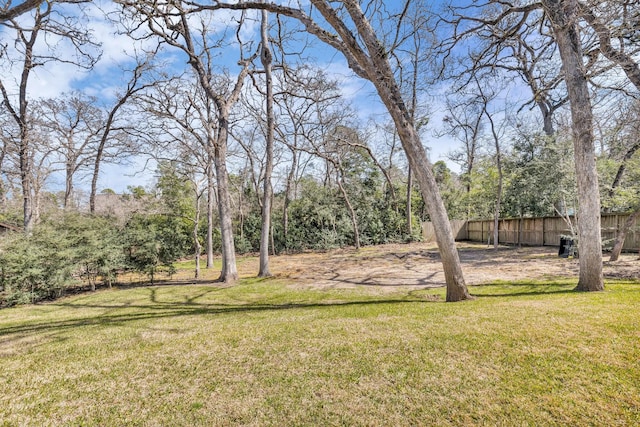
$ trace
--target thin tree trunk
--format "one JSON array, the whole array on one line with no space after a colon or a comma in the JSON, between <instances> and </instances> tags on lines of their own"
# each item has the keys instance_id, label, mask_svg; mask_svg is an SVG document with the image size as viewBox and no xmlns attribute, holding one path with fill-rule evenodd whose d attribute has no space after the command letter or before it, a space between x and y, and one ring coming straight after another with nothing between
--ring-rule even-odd
<instances>
[{"instance_id":1,"label":"thin tree trunk","mask_svg":"<svg viewBox=\"0 0 640 427\"><path fill-rule=\"evenodd\" d=\"M258 277L267 277L271 275L269 268L269 240L271 228L271 216L272 196L273 190L271 180L273 165L274 127L275 127L272 72L272 55L268 35L268 11L262 10L261 35L261 42L262 46L261 59L265 72L266 94L266 110L267 118L266 123L267 127L266 132L266 160L264 178L264 184L262 210L262 218L260 248L259 270Z\"/></svg>"},{"instance_id":2,"label":"thin tree trunk","mask_svg":"<svg viewBox=\"0 0 640 427\"><path fill-rule=\"evenodd\" d=\"M66 168L65 191L63 205L63 209L66 210L70 207L70 201L73 189L73 177L74 169L72 164L67 164Z\"/></svg>"},{"instance_id":3,"label":"thin tree trunk","mask_svg":"<svg viewBox=\"0 0 640 427\"><path fill-rule=\"evenodd\" d=\"M207 259L206 268L209 269L213 268L214 264L213 247L213 240L214 202L215 195L213 170L214 168L213 160L211 155L208 156L209 162L207 169L207 230L206 247Z\"/></svg>"},{"instance_id":4,"label":"thin tree trunk","mask_svg":"<svg viewBox=\"0 0 640 427\"><path fill-rule=\"evenodd\" d=\"M89 201L91 214L95 213L96 205L97 184L99 177L101 164L104 156L104 151L111 131L116 114L120 107L125 103L128 96L124 96L119 101L109 113L96 152L92 177Z\"/></svg>"},{"instance_id":5,"label":"thin tree trunk","mask_svg":"<svg viewBox=\"0 0 640 427\"><path fill-rule=\"evenodd\" d=\"M582 48L577 25L577 0L543 0L543 4L552 22L552 27L558 46L563 65L564 77L568 91L571 109L577 183L578 191L578 215L579 279L576 289L582 291L599 291L604 289L602 262L600 206L598 179L595 158L595 149L593 133L593 115L588 85L582 60Z\"/></svg>"},{"instance_id":6,"label":"thin tree trunk","mask_svg":"<svg viewBox=\"0 0 640 427\"><path fill-rule=\"evenodd\" d=\"M486 97L483 107L485 116L488 118L495 145L496 153L496 164L498 171L498 186L496 192L496 198L494 216L494 249L497 250L499 243L499 220L501 212L501 202L503 190L503 179L502 160L499 139L492 116L489 113L487 109L487 102Z\"/></svg>"},{"instance_id":7,"label":"thin tree trunk","mask_svg":"<svg viewBox=\"0 0 640 427\"><path fill-rule=\"evenodd\" d=\"M623 226L619 231L616 238L610 257L609 261L613 262L618 260L623 248L627 233L635 223L637 218L640 216L640 210L637 210L628 216Z\"/></svg>"},{"instance_id":8,"label":"thin tree trunk","mask_svg":"<svg viewBox=\"0 0 640 427\"><path fill-rule=\"evenodd\" d=\"M343 182L341 176L337 176L336 181L342 194L350 214L354 235L354 245L356 250L360 250L360 239L357 215L351 203L347 193L343 185ZM337 173L342 174L341 170L337 170Z\"/></svg>"},{"instance_id":9,"label":"thin tree trunk","mask_svg":"<svg viewBox=\"0 0 640 427\"><path fill-rule=\"evenodd\" d=\"M202 194L197 188L195 188L196 194L196 198L195 215L192 234L194 245L195 269L194 276L197 280L200 276L200 259L202 247L199 240L198 231L199 229L201 212L200 207L200 201Z\"/></svg>"},{"instance_id":10,"label":"thin tree trunk","mask_svg":"<svg viewBox=\"0 0 640 427\"><path fill-rule=\"evenodd\" d=\"M289 223L289 206L291 202L292 198L293 187L294 187L293 181L294 181L296 172L298 159L296 150L292 148L292 157L291 168L287 177L287 182L285 192L285 196L283 210L283 232L285 252L289 251L288 241Z\"/></svg>"},{"instance_id":11,"label":"thin tree trunk","mask_svg":"<svg viewBox=\"0 0 640 427\"><path fill-rule=\"evenodd\" d=\"M132 77L128 84L125 92L109 112L99 142L94 160L94 167L92 175L91 187L89 200L91 213L95 213L95 202L97 191L97 184L99 177L101 164L104 156L104 151L110 136L117 113L135 93L149 86L149 85L138 85L148 64L147 60L137 64L133 71Z\"/></svg>"},{"instance_id":12,"label":"thin tree trunk","mask_svg":"<svg viewBox=\"0 0 640 427\"><path fill-rule=\"evenodd\" d=\"M413 240L412 235L413 228L412 217L412 198L413 176L412 171L410 166L408 167L407 186L407 190L406 195L407 199L406 204L407 229L408 240L411 241Z\"/></svg>"},{"instance_id":13,"label":"thin tree trunk","mask_svg":"<svg viewBox=\"0 0 640 427\"><path fill-rule=\"evenodd\" d=\"M3 213L5 211L7 203L7 192L4 181L0 175L0 213ZM3 146L0 155L0 170L4 169L3 168L4 159L6 154L6 146Z\"/></svg>"}]
</instances>

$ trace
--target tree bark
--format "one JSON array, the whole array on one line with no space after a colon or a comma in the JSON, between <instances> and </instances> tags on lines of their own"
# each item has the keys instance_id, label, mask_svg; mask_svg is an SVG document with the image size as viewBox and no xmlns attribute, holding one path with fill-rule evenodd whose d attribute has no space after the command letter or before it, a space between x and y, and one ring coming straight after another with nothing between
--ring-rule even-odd
<instances>
[{"instance_id":1,"label":"tree bark","mask_svg":"<svg viewBox=\"0 0 640 427\"><path fill-rule=\"evenodd\" d=\"M192 232L192 235L194 243L194 248L195 268L194 275L195 279L199 279L201 270L200 265L200 259L202 248L199 239L198 233L200 222L201 212L200 205L200 201L202 196L202 192L195 185L195 191L196 195L195 200L195 215Z\"/></svg>"},{"instance_id":2,"label":"tree bark","mask_svg":"<svg viewBox=\"0 0 640 427\"><path fill-rule=\"evenodd\" d=\"M97 185L100 173L100 169L103 159L104 153L117 111L124 105L128 96L125 96L119 100L109 113L96 150L96 154L94 160L94 165L92 175L89 203L90 205L90 212L95 214L96 203Z\"/></svg>"},{"instance_id":3,"label":"tree bark","mask_svg":"<svg viewBox=\"0 0 640 427\"><path fill-rule=\"evenodd\" d=\"M209 159L209 163L207 167L207 230L206 247L207 259L206 268L209 269L213 268L214 261L213 252L213 221L215 191L214 186L214 162L212 159L212 154L206 157Z\"/></svg>"},{"instance_id":4,"label":"tree bark","mask_svg":"<svg viewBox=\"0 0 640 427\"><path fill-rule=\"evenodd\" d=\"M354 235L354 245L356 250L360 250L360 239L357 215L351 203L348 195L345 188L344 188L342 175L343 171L342 171L341 167L335 172L340 176L336 176L336 181L345 201L349 212L352 224Z\"/></svg>"},{"instance_id":5,"label":"tree bark","mask_svg":"<svg viewBox=\"0 0 640 427\"><path fill-rule=\"evenodd\" d=\"M412 198L413 176L411 166L409 166L407 172L407 185L406 198L407 196L406 205L407 229L407 234L409 241L413 240L412 233L413 229L412 216Z\"/></svg>"},{"instance_id":6,"label":"tree bark","mask_svg":"<svg viewBox=\"0 0 640 427\"><path fill-rule=\"evenodd\" d=\"M228 112L224 114L225 109L223 108L219 118L219 129L218 140L216 144L215 162L218 194L218 207L220 220L221 234L222 258L222 266L219 281L227 283L232 283L238 280L238 275L235 254L235 248L233 236L232 219L232 213L226 164L227 141L228 129Z\"/></svg>"},{"instance_id":7,"label":"tree bark","mask_svg":"<svg viewBox=\"0 0 640 427\"><path fill-rule=\"evenodd\" d=\"M289 223L289 206L291 202L294 191L294 183L298 161L298 156L295 148L291 146L292 157L291 168L287 176L287 182L284 196L283 217L283 232L285 252L289 251L288 241Z\"/></svg>"},{"instance_id":8,"label":"tree bark","mask_svg":"<svg viewBox=\"0 0 640 427\"><path fill-rule=\"evenodd\" d=\"M577 0L543 0L542 3L550 19L562 61L564 76L570 101L578 194L578 214L579 279L576 290L585 291L599 291L604 289L604 283L602 267L602 255L599 186L595 157L595 149L593 133L593 115L585 68L582 61L583 55L577 22Z\"/></svg>"},{"instance_id":9,"label":"tree bark","mask_svg":"<svg viewBox=\"0 0 640 427\"><path fill-rule=\"evenodd\" d=\"M614 262L618 260L623 248L627 233L635 223L637 219L640 215L640 210L637 210L629 215L625 222L623 226L619 231L616 238L610 257L609 261Z\"/></svg>"},{"instance_id":10,"label":"tree bark","mask_svg":"<svg viewBox=\"0 0 640 427\"><path fill-rule=\"evenodd\" d=\"M40 6L40 5L45 0L26 0L21 2L13 7L6 6L0 10L0 22L4 22L17 17L23 14Z\"/></svg>"},{"instance_id":11,"label":"tree bark","mask_svg":"<svg viewBox=\"0 0 640 427\"><path fill-rule=\"evenodd\" d=\"M261 36L261 61L263 65L265 73L266 95L266 153L262 210L262 216L259 263L259 270L258 277L266 277L271 276L269 268L269 240L271 229L271 211L273 191L271 180L273 167L274 131L275 124L272 70L272 56L268 34L268 12L262 9Z\"/></svg>"},{"instance_id":12,"label":"tree bark","mask_svg":"<svg viewBox=\"0 0 640 427\"><path fill-rule=\"evenodd\" d=\"M35 21L28 37L22 29L18 29L18 37L15 43L22 43L24 51L24 60L19 84L18 105L16 110L11 103L6 88L0 79L0 89L2 93L4 105L19 128L19 145L18 149L20 177L23 201L23 221L24 233L30 234L35 224L33 190L32 186L33 164L31 156L31 143L28 128L27 87L31 71L37 64L33 63L34 54L33 50L39 33L46 18L52 12L49 4L47 10L42 12L36 12Z\"/></svg>"}]
</instances>

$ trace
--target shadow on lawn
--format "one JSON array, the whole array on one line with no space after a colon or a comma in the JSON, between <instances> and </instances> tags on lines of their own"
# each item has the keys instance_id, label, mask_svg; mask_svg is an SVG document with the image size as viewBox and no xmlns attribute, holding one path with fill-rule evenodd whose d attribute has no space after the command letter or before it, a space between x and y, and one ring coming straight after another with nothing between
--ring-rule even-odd
<instances>
[{"instance_id":1,"label":"shadow on lawn","mask_svg":"<svg viewBox=\"0 0 640 427\"><path fill-rule=\"evenodd\" d=\"M109 311L94 316L55 321L32 323L8 327L0 327L0 337L15 334L19 334L16 339L22 338L27 334L34 334L46 332L57 332L78 327L91 326L119 326L134 321L198 315L223 315L227 314L296 309L360 306L386 304L404 304L427 303L431 301L424 299L385 300L305 303L261 304L256 303L238 304L202 304L193 301L206 293L188 299L184 302L157 302L155 290L153 288L149 300L155 304L136 304L104 305L99 304L55 303L47 305L70 309L104 309ZM137 310L132 313L120 313L130 309ZM12 340L8 339L2 342Z\"/></svg>"},{"instance_id":2,"label":"shadow on lawn","mask_svg":"<svg viewBox=\"0 0 640 427\"><path fill-rule=\"evenodd\" d=\"M476 297L500 297L523 296L537 296L544 295L567 294L574 294L579 292L575 290L575 285L571 284L558 283L556 284L545 284L526 282L520 282L518 283L492 283L474 286L475 289L472 288L472 294ZM480 290L484 287L490 287L494 289L497 287L502 287L505 292L495 292L491 293L477 292L473 292L473 290Z\"/></svg>"}]
</instances>

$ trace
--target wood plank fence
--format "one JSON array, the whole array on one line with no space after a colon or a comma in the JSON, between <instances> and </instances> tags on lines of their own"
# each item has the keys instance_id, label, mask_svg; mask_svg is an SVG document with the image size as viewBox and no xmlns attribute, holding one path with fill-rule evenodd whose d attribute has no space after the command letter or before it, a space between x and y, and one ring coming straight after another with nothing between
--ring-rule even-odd
<instances>
[{"instance_id":1,"label":"wood plank fence","mask_svg":"<svg viewBox=\"0 0 640 427\"><path fill-rule=\"evenodd\" d=\"M528 218L500 219L498 231L500 244L535 246L559 246L561 236L571 235L570 228L562 217L541 217L537 218ZM457 241L492 242L494 220L453 220L451 223L455 237ZM617 233L624 224L629 214L602 214L601 220L603 248L611 248ZM640 227L637 223L627 234L623 250L628 251L640 251ZM423 224L422 228L423 240L428 241L435 241L433 225L428 222ZM575 218L570 218L575 228Z\"/></svg>"}]
</instances>

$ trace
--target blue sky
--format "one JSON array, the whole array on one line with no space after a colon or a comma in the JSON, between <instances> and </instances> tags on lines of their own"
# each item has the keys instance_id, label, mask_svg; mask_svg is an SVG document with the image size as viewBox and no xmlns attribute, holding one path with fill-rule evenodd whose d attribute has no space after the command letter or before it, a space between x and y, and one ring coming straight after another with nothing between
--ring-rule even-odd
<instances>
[{"instance_id":1,"label":"blue sky","mask_svg":"<svg viewBox=\"0 0 640 427\"><path fill-rule=\"evenodd\" d=\"M86 5L85 12L89 20L88 26L92 31L96 40L102 43L102 58L91 71L81 70L71 64L53 63L44 68L37 69L30 84L30 96L35 97L55 97L71 90L80 90L97 97L107 104L113 99L113 95L126 81L121 69L131 65L131 57L134 53L134 48L141 48L140 44L134 44L127 36L115 34L113 25L104 19L102 11L108 11L114 7L111 2L98 0ZM362 121L368 120L372 117L376 119L386 118L386 111L369 83L353 75L342 56L327 46L316 41L314 54L318 60L318 65L325 69L333 77L339 79L342 92L346 99L352 102ZM124 191L128 185L150 185L153 174L140 172L144 163L141 159L132 159L131 164L124 166L105 166L100 187L113 189L118 192ZM426 131L424 143L429 148L432 161L443 160L451 150L457 147L457 143L449 138L435 138L432 132ZM435 97L429 100L430 109L430 127L434 130L441 125L445 113L443 105ZM225 27L230 19L230 15L224 12L216 15L210 24L221 29ZM231 69L238 58L237 51L231 50L221 57L221 61L227 61ZM175 67L184 67L184 59L173 51L168 51L167 56L175 55ZM249 38L251 32L256 35L257 23L245 30L243 37ZM11 73L15 75L17 70L5 70ZM450 163L451 168L455 170L456 166ZM63 182L58 177L55 182ZM78 187L85 186L79 182Z\"/></svg>"}]
</instances>

